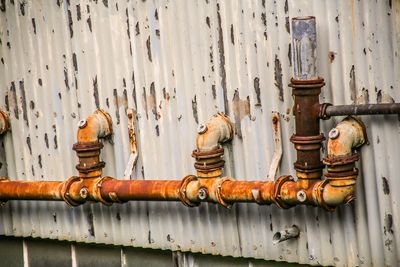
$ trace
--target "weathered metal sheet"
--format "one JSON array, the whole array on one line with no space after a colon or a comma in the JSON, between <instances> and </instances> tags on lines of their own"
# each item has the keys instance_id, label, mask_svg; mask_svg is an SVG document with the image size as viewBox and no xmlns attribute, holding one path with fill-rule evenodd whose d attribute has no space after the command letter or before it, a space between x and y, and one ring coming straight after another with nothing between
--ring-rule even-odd
<instances>
[{"instance_id":1,"label":"weathered metal sheet","mask_svg":"<svg viewBox=\"0 0 400 267\"><path fill-rule=\"evenodd\" d=\"M307 1L303 0L279 1L22 1L1 1L0 8L0 105L10 113L13 130L2 139L1 172L15 179L63 180L75 174L76 157L72 149L79 119L87 117L96 107L108 110L114 122L114 137L106 143L101 155L106 163L104 174L122 178L131 152L126 108L134 108L137 113L137 136L139 159L130 179L179 179L194 172L192 154L197 126L217 111L224 111L236 124L236 135L232 143L226 147L226 173L242 180L266 180L274 149L274 136L271 120L272 112L279 112L282 119L283 156L278 174L293 174L294 149L289 139L293 132L291 89L287 85L292 75L290 18L301 15L314 15L317 21L318 71L328 84L323 88L323 100L336 104L400 102L400 79L398 54L400 41L400 1ZM362 149L361 176L357 189L357 202L331 213L318 208L298 207L288 210L249 204L235 205L231 211L211 204L189 210L180 203L131 203L109 207L94 203L71 209L63 203L43 202L9 202L0 209L0 234L48 238L187 251L313 264L345 266L398 266L400 259L399 203L396 198L400 193L395 181L398 172L400 125L398 116L365 117L370 144ZM294 224L301 230L299 239L272 244L273 233ZM326 133L333 126L333 121L321 122Z\"/></svg>"}]
</instances>

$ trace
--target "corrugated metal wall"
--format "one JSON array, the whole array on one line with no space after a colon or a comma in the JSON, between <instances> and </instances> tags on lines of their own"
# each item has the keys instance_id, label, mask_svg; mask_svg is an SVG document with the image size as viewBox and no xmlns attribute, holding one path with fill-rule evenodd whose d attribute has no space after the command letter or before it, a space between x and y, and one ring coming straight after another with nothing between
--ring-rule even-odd
<instances>
[{"instance_id":1,"label":"corrugated metal wall","mask_svg":"<svg viewBox=\"0 0 400 267\"><path fill-rule=\"evenodd\" d=\"M122 178L129 154L126 108L131 107L137 109L140 158L132 176L138 179L180 179L187 174L194 173L192 154L197 125L215 112L224 111L235 121L237 133L232 144L228 146L226 173L242 180L265 180L273 150L271 111L281 113L284 155L279 174L293 174L294 151L289 139L293 131L291 90L287 86L291 76L290 18L300 15L313 15L317 17L319 70L326 82L322 98L335 104L400 101L399 45L400 39L400 1L302 1L182 1L11 1L0 1L0 104L11 113L12 131L3 138L2 173L16 179L63 180L75 174L76 157L72 150L78 121L88 115L97 107L107 110L113 117L115 133L111 141L106 142L102 155L107 164L104 174ZM75 208L52 202L8 202L0 209L0 234L37 237L197 252L313 264L345 266L398 266L400 259L399 204L400 188L396 186L396 174L400 173L400 124L398 116L378 116L366 119L370 143L362 149L361 176L357 188L357 202L331 213L318 208L302 207L285 210L253 204L236 205L231 211L212 204L202 204L200 208L189 209L178 203L133 203L104 207L99 204L88 204ZM301 228L301 238L275 245L271 242L274 232L293 224ZM325 132L332 126L334 121L322 122Z\"/></svg>"}]
</instances>

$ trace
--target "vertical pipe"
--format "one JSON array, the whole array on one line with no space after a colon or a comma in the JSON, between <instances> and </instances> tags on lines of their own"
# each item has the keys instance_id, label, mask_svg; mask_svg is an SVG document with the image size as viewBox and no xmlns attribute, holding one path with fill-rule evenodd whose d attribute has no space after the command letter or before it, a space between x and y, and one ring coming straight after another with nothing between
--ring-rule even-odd
<instances>
[{"instance_id":1,"label":"vertical pipe","mask_svg":"<svg viewBox=\"0 0 400 267\"><path fill-rule=\"evenodd\" d=\"M293 78L297 80L313 80L318 78L317 72L316 59L316 49L317 45L316 38L316 22L315 17L309 16L305 17L297 17L292 19L292 28L293 36L292 34L293 46L293 54L294 74Z\"/></svg>"},{"instance_id":2,"label":"vertical pipe","mask_svg":"<svg viewBox=\"0 0 400 267\"><path fill-rule=\"evenodd\" d=\"M316 51L317 47L316 36L316 24L315 17L309 16L305 17L292 18L292 31L294 76L291 81L290 85L293 89L294 102L293 113L295 117L296 133L292 136L291 140L294 144L297 151L297 160L294 165L298 178L303 178L308 179L321 177L323 165L320 159L320 152L321 144L324 138L320 133L319 116L319 96L321 92L321 88L324 84L323 79L319 78L317 74L316 59Z\"/></svg>"}]
</instances>

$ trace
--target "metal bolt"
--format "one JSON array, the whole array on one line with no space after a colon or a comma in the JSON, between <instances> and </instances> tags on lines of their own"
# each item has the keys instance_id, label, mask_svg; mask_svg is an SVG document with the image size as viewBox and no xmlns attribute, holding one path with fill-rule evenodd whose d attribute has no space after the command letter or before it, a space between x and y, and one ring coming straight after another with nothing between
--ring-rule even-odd
<instances>
[{"instance_id":1,"label":"metal bolt","mask_svg":"<svg viewBox=\"0 0 400 267\"><path fill-rule=\"evenodd\" d=\"M79 193L81 197L81 198L86 199L88 195L88 189L84 187L85 188L81 188Z\"/></svg>"},{"instance_id":2,"label":"metal bolt","mask_svg":"<svg viewBox=\"0 0 400 267\"><path fill-rule=\"evenodd\" d=\"M200 188L198 192L198 196L200 200L205 200L208 196L208 192L206 188Z\"/></svg>"},{"instance_id":3,"label":"metal bolt","mask_svg":"<svg viewBox=\"0 0 400 267\"><path fill-rule=\"evenodd\" d=\"M83 119L78 122L78 127L81 129L86 127L87 123L86 119Z\"/></svg>"},{"instance_id":4,"label":"metal bolt","mask_svg":"<svg viewBox=\"0 0 400 267\"><path fill-rule=\"evenodd\" d=\"M340 131L336 128L334 128L330 130L329 134L329 138L331 139L335 139L340 135Z\"/></svg>"},{"instance_id":5,"label":"metal bolt","mask_svg":"<svg viewBox=\"0 0 400 267\"><path fill-rule=\"evenodd\" d=\"M204 134L208 129L206 125L204 124L200 124L198 128L198 133L200 134Z\"/></svg>"},{"instance_id":6,"label":"metal bolt","mask_svg":"<svg viewBox=\"0 0 400 267\"><path fill-rule=\"evenodd\" d=\"M306 201L307 198L306 193L304 190L301 190L297 192L297 197L298 201L302 202Z\"/></svg>"}]
</instances>

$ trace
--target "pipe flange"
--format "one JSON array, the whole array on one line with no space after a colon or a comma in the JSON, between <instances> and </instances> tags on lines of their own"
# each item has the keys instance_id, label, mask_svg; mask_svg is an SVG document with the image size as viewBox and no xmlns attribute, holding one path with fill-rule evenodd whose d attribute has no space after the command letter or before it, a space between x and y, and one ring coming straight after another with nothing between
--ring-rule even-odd
<instances>
[{"instance_id":1,"label":"pipe flange","mask_svg":"<svg viewBox=\"0 0 400 267\"><path fill-rule=\"evenodd\" d=\"M322 88L325 84L324 79L320 77L317 78L313 80L299 80L292 78L291 78L290 82L289 87L292 87L294 89L307 89Z\"/></svg>"},{"instance_id":2,"label":"pipe flange","mask_svg":"<svg viewBox=\"0 0 400 267\"><path fill-rule=\"evenodd\" d=\"M219 204L220 204L226 208L229 209L232 207L232 204L228 203L223 200L221 190L222 192L222 186L224 182L229 181L233 181L235 180L231 177L222 177L224 178L217 179L217 181L215 184L216 188L215 193L216 198Z\"/></svg>"},{"instance_id":3,"label":"pipe flange","mask_svg":"<svg viewBox=\"0 0 400 267\"><path fill-rule=\"evenodd\" d=\"M108 201L104 199L101 195L101 191L102 183L105 181L109 180L113 180L115 179L107 176L106 176L104 177L103 177L96 182L94 186L95 186L94 191L94 197L97 201L102 203L103 204L107 206L110 206L114 203L109 201ZM119 201L115 201L120 203L122 203Z\"/></svg>"},{"instance_id":4,"label":"pipe flange","mask_svg":"<svg viewBox=\"0 0 400 267\"><path fill-rule=\"evenodd\" d=\"M9 178L5 177L0 177L0 182L4 182L9 181Z\"/></svg>"},{"instance_id":5,"label":"pipe flange","mask_svg":"<svg viewBox=\"0 0 400 267\"><path fill-rule=\"evenodd\" d=\"M273 189L272 201L276 204L276 206L280 208L287 209L291 207L292 206L288 204L283 201L280 194L281 188L285 182L294 181L294 179L290 176L281 176L275 181Z\"/></svg>"},{"instance_id":6,"label":"pipe flange","mask_svg":"<svg viewBox=\"0 0 400 267\"><path fill-rule=\"evenodd\" d=\"M179 198L184 205L188 207L195 207L200 205L200 203L193 202L188 199L186 194L187 186L190 182L195 181L199 180L198 179L196 176L192 175L189 175L183 178L178 192L179 194Z\"/></svg>"},{"instance_id":7,"label":"pipe flange","mask_svg":"<svg viewBox=\"0 0 400 267\"><path fill-rule=\"evenodd\" d=\"M209 162L211 163L203 162L196 162L194 165L195 169L199 171L211 171L220 169L224 167L225 163L225 161L223 160L219 160L216 162Z\"/></svg>"},{"instance_id":8,"label":"pipe flange","mask_svg":"<svg viewBox=\"0 0 400 267\"><path fill-rule=\"evenodd\" d=\"M76 176L72 176L74 177L71 177L65 181L64 182L61 189L61 195L63 200L69 205L75 207L73 206L78 206L86 202L84 201L77 201L71 198L70 195L69 190L72 184L81 180L81 178Z\"/></svg>"},{"instance_id":9,"label":"pipe flange","mask_svg":"<svg viewBox=\"0 0 400 267\"><path fill-rule=\"evenodd\" d=\"M326 210L331 212L335 210L337 208L327 205L324 199L323 194L324 191L327 184L328 185L330 181L331 180L325 179L320 183L312 190L314 190L313 194L319 206L320 206Z\"/></svg>"},{"instance_id":10,"label":"pipe flange","mask_svg":"<svg viewBox=\"0 0 400 267\"><path fill-rule=\"evenodd\" d=\"M349 156L343 156L327 157L323 158L323 163L329 166L333 166L342 165L353 163L359 160L359 154L355 153Z\"/></svg>"},{"instance_id":11,"label":"pipe flange","mask_svg":"<svg viewBox=\"0 0 400 267\"><path fill-rule=\"evenodd\" d=\"M207 159L211 158L218 157L222 156L224 153L224 148L222 147L218 148L217 148L210 151L200 151L197 149L192 151L192 157L196 159Z\"/></svg>"}]
</instances>

